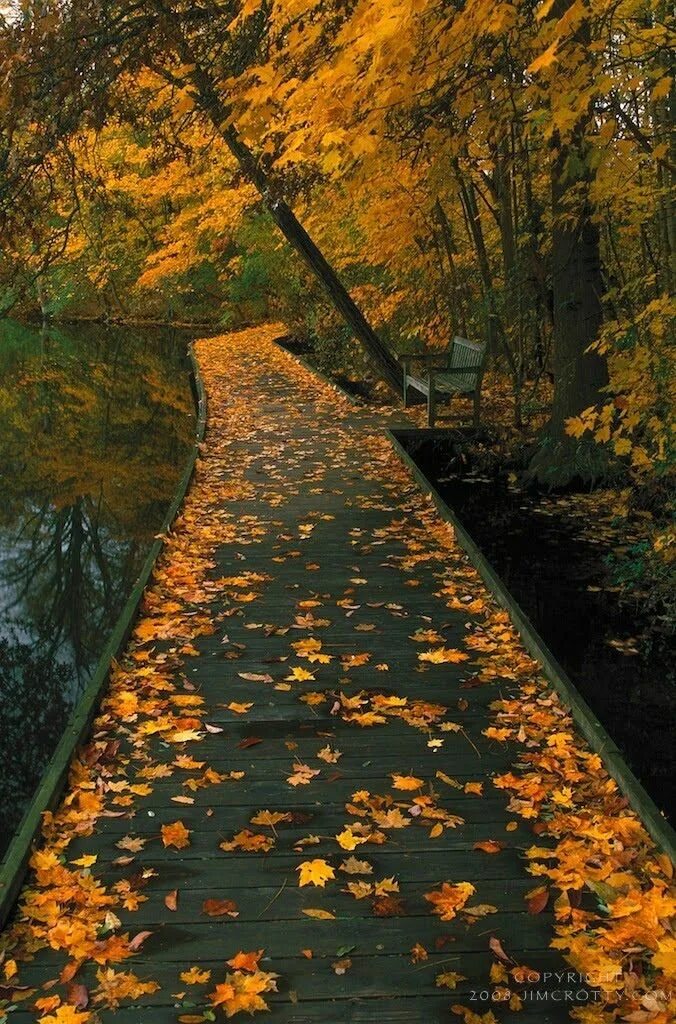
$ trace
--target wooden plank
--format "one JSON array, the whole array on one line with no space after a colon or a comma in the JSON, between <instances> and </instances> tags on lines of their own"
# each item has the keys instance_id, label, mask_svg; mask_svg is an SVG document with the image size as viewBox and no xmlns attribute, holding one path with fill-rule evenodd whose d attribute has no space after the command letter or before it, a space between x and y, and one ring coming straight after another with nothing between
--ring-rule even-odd
<instances>
[{"instance_id":1,"label":"wooden plank","mask_svg":"<svg viewBox=\"0 0 676 1024\"><path fill-rule=\"evenodd\" d=\"M367 898L358 900L342 891L332 893L330 898L320 896L310 887L298 888L296 877L291 874L286 887L267 885L250 886L224 885L222 871L220 877L213 874L208 885L199 877L193 885L179 889L177 911L168 912L163 897L172 890L156 884L148 892L148 900L144 908L144 925L160 926L167 922L174 924L203 923L209 920L203 911L203 903L211 898L232 900L236 906L237 918L223 917L223 924L235 927L245 921L269 920L284 921L300 919L304 909L321 905L331 909L338 917L353 920L374 918L372 900ZM477 895L471 902L498 905L504 913L519 913L523 911L525 894L533 887L533 879L501 879L485 879L477 886ZM424 899L424 894L432 890L438 878L438 873L432 880L409 882L400 896L404 910L397 916L406 919L417 917L429 917L430 905ZM135 914L121 911L125 928L135 926ZM344 876L340 879L344 886L355 878ZM484 922L490 928L491 915Z\"/></svg>"},{"instance_id":2,"label":"wooden plank","mask_svg":"<svg viewBox=\"0 0 676 1024\"><path fill-rule=\"evenodd\" d=\"M428 961L418 964L412 963L410 955L363 957L357 948L350 953L351 967L343 974L337 974L332 965L339 957L335 954L322 957L314 954L310 960L298 953L279 960L263 958L261 968L274 971L279 975L277 994L271 994L269 1000L275 1021L285 1003L289 1003L289 993L304 993L298 1005L303 1006L315 1001L342 1001L354 999L357 991L361 1000L408 1000L408 1008L412 1010L411 997L418 997L431 1009L436 1000L445 999L448 1013L448 1001L474 1003L486 998L478 993L490 992L482 981L488 974L492 957L487 953L465 953L462 957L448 949L440 953L431 952ZM224 978L226 968L221 960L201 961L201 968L211 971L212 977L208 983L198 986L187 986L178 978L179 970L169 965L157 966L142 959L134 962L134 970L140 978L155 979L162 987L147 1000L154 1007L171 1007L177 1005L176 992L184 992L183 1005L187 1011L189 1002L200 1003L217 982ZM543 979L546 974L554 974L560 965L555 956L547 952L538 952L528 964L534 979L536 970ZM444 971L455 971L459 977L454 991L439 989L435 978ZM565 987L556 977L522 987L526 990L545 991ZM82 971L78 980L95 988L94 971ZM543 1011L542 1005L526 1000L523 1013ZM372 1002L372 1009L377 1012L381 1003Z\"/></svg>"},{"instance_id":3,"label":"wooden plank","mask_svg":"<svg viewBox=\"0 0 676 1024\"><path fill-rule=\"evenodd\" d=\"M258 808L251 807L245 814L218 815L218 825L211 831L206 830L207 818L195 819L186 814L184 807L163 816L174 821L179 820L193 832L191 845L180 852L160 845L160 811L141 828L141 819L116 819L122 826L115 830L106 828L85 839L78 839L72 843L73 855L96 854L100 863L119 858L123 851L110 844L127 835L155 840L153 846L144 851L144 856L136 859L142 864L221 858L224 871L228 870L229 861L219 847L220 842L229 840L244 828L254 829L248 822ZM401 858L406 853L427 853L431 846L443 859L453 851L464 851L463 871L474 876L488 869L474 852L474 843L490 839L500 840L508 849L513 833L503 835L502 822L489 820L473 827L468 825L446 831L435 840L430 840L427 829L402 829L388 839ZM342 831L347 821L347 816L336 817L332 820L322 822L319 815L314 816L311 809L299 808L297 812L307 821L302 828L288 829L279 828L275 857L282 849L289 853L299 841L311 835L318 835L319 843L313 843L305 853L298 855L298 861L311 859L315 856L330 857L332 864L338 855L334 835ZM374 856L373 844L359 846L359 855L368 860ZM534 837L521 833L519 839L522 849L533 844ZM505 856L505 850L500 857L496 870L504 870ZM265 860L265 854L249 853L251 860ZM525 875L525 863L521 858L522 869ZM270 830L259 830L268 836Z\"/></svg>"},{"instance_id":4,"label":"wooden plank","mask_svg":"<svg viewBox=\"0 0 676 1024\"><path fill-rule=\"evenodd\" d=\"M271 1018L274 1024L372 1024L383 1022L389 1024L448 1024L452 993L444 995L394 999L349 997L341 1000L302 999L294 992L293 1001L287 992L283 1000L270 995L269 1002L273 1008ZM185 1002L171 1012L163 1007L129 1007L101 1013L101 1024L175 1024L180 1013L199 1012ZM521 1024L525 1020L532 1020L539 1024L560 1024L571 1020L565 1007L553 1006L543 1009L542 1004L533 1004L518 1013L507 1010L500 1010L500 1024ZM12 1014L12 1024L34 1024L36 1016L21 1012ZM490 1003L482 1003L476 1008L485 1013Z\"/></svg>"},{"instance_id":5,"label":"wooden plank","mask_svg":"<svg viewBox=\"0 0 676 1024\"><path fill-rule=\"evenodd\" d=\"M398 795L392 788L392 774L411 774L433 784L445 803L458 791L436 778L436 772L441 770L456 780L475 779L478 771L485 777L514 765L505 752L474 754L471 760L466 741L459 743L453 752L438 756L423 745L419 752L415 747L392 755L390 746L383 744L377 747L370 744L367 750L356 748L345 750L344 736L332 734L309 738L297 735L289 749L282 740L274 748L272 742L260 744L252 749L239 751L234 745L234 738L227 737L209 758L200 758L213 767L219 763L221 771L232 765L236 753L241 755L238 768L247 771L248 782L261 781L282 773L296 761L308 762L323 773L320 784L330 778L382 780L378 784ZM153 801L161 800L165 791L175 792L194 774L174 767L172 779L153 781ZM317 758L317 752L327 747L341 754L336 764L329 764ZM213 795L212 786L194 793L196 801ZM489 786L485 794L492 793ZM370 788L377 783L370 781Z\"/></svg>"}]
</instances>

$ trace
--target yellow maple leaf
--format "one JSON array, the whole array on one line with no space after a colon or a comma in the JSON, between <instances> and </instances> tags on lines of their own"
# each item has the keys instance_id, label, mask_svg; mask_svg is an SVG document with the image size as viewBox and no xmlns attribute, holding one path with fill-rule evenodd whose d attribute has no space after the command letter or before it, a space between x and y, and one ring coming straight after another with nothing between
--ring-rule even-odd
<instances>
[{"instance_id":1,"label":"yellow maple leaf","mask_svg":"<svg viewBox=\"0 0 676 1024\"><path fill-rule=\"evenodd\" d=\"M261 810L254 815L250 820L250 824L261 825L267 825L273 828L277 824L283 821L291 821L291 814L288 812L272 812L269 810Z\"/></svg>"},{"instance_id":2,"label":"yellow maple leaf","mask_svg":"<svg viewBox=\"0 0 676 1024\"><path fill-rule=\"evenodd\" d=\"M360 713L355 713L349 716L349 721L354 723L362 727L369 727L386 723L387 720L384 716L371 711Z\"/></svg>"},{"instance_id":3,"label":"yellow maple leaf","mask_svg":"<svg viewBox=\"0 0 676 1024\"><path fill-rule=\"evenodd\" d=\"M335 836L335 839L342 848L348 851L352 851L358 846L368 841L367 838L355 836L350 827L346 826L343 831Z\"/></svg>"},{"instance_id":4,"label":"yellow maple leaf","mask_svg":"<svg viewBox=\"0 0 676 1024\"><path fill-rule=\"evenodd\" d=\"M257 971L251 974L240 971L236 971L226 975L226 981L216 986L216 990L207 997L213 1006L222 1008L228 1018L242 1011L252 1014L258 1011L264 1011L269 1009L268 1005L262 997L262 993L277 991L276 984L277 974Z\"/></svg>"},{"instance_id":5,"label":"yellow maple leaf","mask_svg":"<svg viewBox=\"0 0 676 1024\"><path fill-rule=\"evenodd\" d=\"M527 69L530 73L535 73L552 65L557 57L557 52L560 41L558 36L552 44L529 65Z\"/></svg>"},{"instance_id":6,"label":"yellow maple leaf","mask_svg":"<svg viewBox=\"0 0 676 1024\"><path fill-rule=\"evenodd\" d=\"M71 1005L63 1005L58 1007L55 1013L40 1018L41 1024L88 1024L92 1019L91 1013L87 1011L82 1012L78 1011Z\"/></svg>"},{"instance_id":7,"label":"yellow maple leaf","mask_svg":"<svg viewBox=\"0 0 676 1024\"><path fill-rule=\"evenodd\" d=\"M310 784L313 778L320 774L319 770L313 769L309 766L305 764L296 763L292 774L287 778L287 782L292 786L305 785Z\"/></svg>"},{"instance_id":8,"label":"yellow maple leaf","mask_svg":"<svg viewBox=\"0 0 676 1024\"><path fill-rule=\"evenodd\" d=\"M374 890L375 894L380 896L393 893L397 893L401 890L399 884L392 875L375 883Z\"/></svg>"},{"instance_id":9,"label":"yellow maple leaf","mask_svg":"<svg viewBox=\"0 0 676 1024\"><path fill-rule=\"evenodd\" d=\"M363 899L371 895L374 892L372 883L361 880L352 882L348 882L346 889L348 891L358 900Z\"/></svg>"},{"instance_id":10,"label":"yellow maple leaf","mask_svg":"<svg viewBox=\"0 0 676 1024\"><path fill-rule=\"evenodd\" d=\"M252 703L246 703L230 702L227 706L228 709L234 713L239 714L245 714L255 705Z\"/></svg>"},{"instance_id":11,"label":"yellow maple leaf","mask_svg":"<svg viewBox=\"0 0 676 1024\"><path fill-rule=\"evenodd\" d=\"M432 649L418 654L418 661L437 664L446 663L459 663L463 661L468 660L469 656L465 653L456 649L442 647Z\"/></svg>"},{"instance_id":12,"label":"yellow maple leaf","mask_svg":"<svg viewBox=\"0 0 676 1024\"><path fill-rule=\"evenodd\" d=\"M310 884L321 887L325 886L327 880L335 879L335 872L332 866L322 859L314 859L314 860L303 862L295 869L300 872L299 881L299 886L302 887Z\"/></svg>"},{"instance_id":13,"label":"yellow maple leaf","mask_svg":"<svg viewBox=\"0 0 676 1024\"><path fill-rule=\"evenodd\" d=\"M207 970L202 971L196 966L192 966L191 968L180 973L180 980L189 985L198 984L203 984L209 981L211 976L211 971Z\"/></svg>"},{"instance_id":14,"label":"yellow maple leaf","mask_svg":"<svg viewBox=\"0 0 676 1024\"><path fill-rule=\"evenodd\" d=\"M97 855L85 855L75 860L71 861L72 864L82 867L86 868L91 866L96 863L97 859Z\"/></svg>"},{"instance_id":15,"label":"yellow maple leaf","mask_svg":"<svg viewBox=\"0 0 676 1024\"><path fill-rule=\"evenodd\" d=\"M393 828L395 829L408 827L411 823L411 819L405 816L400 809L395 807L385 811L375 810L372 813L373 820L382 828Z\"/></svg>"},{"instance_id":16,"label":"yellow maple leaf","mask_svg":"<svg viewBox=\"0 0 676 1024\"><path fill-rule=\"evenodd\" d=\"M357 860L353 855L344 861L338 869L348 874L372 874L373 870L372 866L366 861Z\"/></svg>"},{"instance_id":17,"label":"yellow maple leaf","mask_svg":"<svg viewBox=\"0 0 676 1024\"><path fill-rule=\"evenodd\" d=\"M467 980L465 976L455 972L449 971L437 975L435 983L437 987L445 987L453 990L456 988L459 981Z\"/></svg>"},{"instance_id":18,"label":"yellow maple leaf","mask_svg":"<svg viewBox=\"0 0 676 1024\"><path fill-rule=\"evenodd\" d=\"M342 755L341 751L332 749L328 743L326 746L318 751L316 756L327 763L336 763Z\"/></svg>"},{"instance_id":19,"label":"yellow maple leaf","mask_svg":"<svg viewBox=\"0 0 676 1024\"><path fill-rule=\"evenodd\" d=\"M309 706L316 706L322 703L326 702L327 698L325 694L321 692L312 692L312 691L304 694L299 697L300 701L305 703Z\"/></svg>"},{"instance_id":20,"label":"yellow maple leaf","mask_svg":"<svg viewBox=\"0 0 676 1024\"><path fill-rule=\"evenodd\" d=\"M294 667L289 675L285 678L290 681L314 681L315 677L314 674L301 667Z\"/></svg>"},{"instance_id":21,"label":"yellow maple leaf","mask_svg":"<svg viewBox=\"0 0 676 1024\"><path fill-rule=\"evenodd\" d=\"M273 839L263 834L256 834L248 829L243 829L232 838L234 839L224 841L219 844L220 849L229 852L238 849L244 850L246 852L268 852L275 844Z\"/></svg>"}]
</instances>

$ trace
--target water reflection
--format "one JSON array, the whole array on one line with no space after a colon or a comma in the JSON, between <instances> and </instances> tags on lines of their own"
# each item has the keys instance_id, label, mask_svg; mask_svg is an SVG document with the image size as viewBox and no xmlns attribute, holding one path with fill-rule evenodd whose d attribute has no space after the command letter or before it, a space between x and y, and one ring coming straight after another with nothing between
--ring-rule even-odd
<instances>
[{"instance_id":1,"label":"water reflection","mask_svg":"<svg viewBox=\"0 0 676 1024\"><path fill-rule=\"evenodd\" d=\"M186 355L186 337L160 330L142 332L93 326L41 330L5 321L0 324L0 797L1 844L11 838L78 697L87 682L130 591L152 539L164 517L186 459L195 426Z\"/></svg>"}]
</instances>

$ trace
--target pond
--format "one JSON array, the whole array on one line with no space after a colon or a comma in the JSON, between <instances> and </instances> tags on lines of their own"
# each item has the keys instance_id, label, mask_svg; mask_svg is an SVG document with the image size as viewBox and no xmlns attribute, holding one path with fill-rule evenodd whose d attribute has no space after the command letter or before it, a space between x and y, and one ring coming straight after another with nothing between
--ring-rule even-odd
<instances>
[{"instance_id":1,"label":"pond","mask_svg":"<svg viewBox=\"0 0 676 1024\"><path fill-rule=\"evenodd\" d=\"M188 457L196 427L185 336L167 329L136 330L90 325L41 329L3 320L0 324L0 736L0 855L13 835L77 701L93 672L169 506Z\"/></svg>"},{"instance_id":2,"label":"pond","mask_svg":"<svg viewBox=\"0 0 676 1024\"><path fill-rule=\"evenodd\" d=\"M507 471L495 472L473 456L471 445L462 440L425 439L403 431L400 440L482 551L508 589L611 736L659 808L673 823L676 818L676 792L670 783L676 715L676 684L673 656L667 637L655 633L645 594L637 593L629 600L614 582L612 568L620 555L640 557L642 534L627 532L623 523L621 542L614 516L614 493L602 490L589 494L550 495L524 492Z\"/></svg>"}]
</instances>

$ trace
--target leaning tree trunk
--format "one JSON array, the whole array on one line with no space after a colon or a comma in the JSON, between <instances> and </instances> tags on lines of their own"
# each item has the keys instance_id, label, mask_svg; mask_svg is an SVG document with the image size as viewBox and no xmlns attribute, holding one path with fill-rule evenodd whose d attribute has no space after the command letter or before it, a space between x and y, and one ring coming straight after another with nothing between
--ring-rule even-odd
<instances>
[{"instance_id":1,"label":"leaning tree trunk","mask_svg":"<svg viewBox=\"0 0 676 1024\"><path fill-rule=\"evenodd\" d=\"M249 148L240 137L235 127L229 123L229 110L221 100L210 77L203 69L197 67L190 75L198 91L201 104L245 174L261 195L273 219L287 240L301 256L323 287L328 297L359 341L383 380L399 395L402 390L402 370L393 355L380 339L350 295L335 271L283 198L276 193L274 184Z\"/></svg>"}]
</instances>

